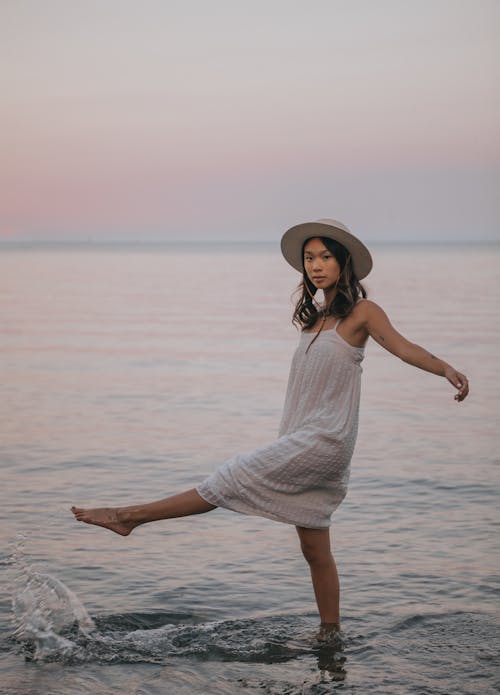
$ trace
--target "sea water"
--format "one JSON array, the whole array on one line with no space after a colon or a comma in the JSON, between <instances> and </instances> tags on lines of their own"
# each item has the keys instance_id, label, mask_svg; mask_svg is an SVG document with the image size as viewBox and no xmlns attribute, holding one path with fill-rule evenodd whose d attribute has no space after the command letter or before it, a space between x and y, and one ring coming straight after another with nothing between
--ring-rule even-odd
<instances>
[{"instance_id":1,"label":"sea water","mask_svg":"<svg viewBox=\"0 0 500 695\"><path fill-rule=\"evenodd\" d=\"M316 641L318 619L309 578L293 527L226 511L143 526L126 538L74 521L68 507L127 504L151 500L192 487L232 454L264 444L276 436L296 331L291 325L291 293L299 278L271 245L14 245L0 249L1 442L1 567L4 589L0 601L0 692L15 695L252 693L293 694L334 692L396 694L494 693L498 685L498 467L500 247L496 246L375 246L375 269L366 282L370 297L382 305L399 331L468 374L472 393L458 405L446 380L407 366L371 341L365 354L359 436L348 497L334 515L332 539L342 585L342 635L326 645Z\"/></svg>"}]
</instances>

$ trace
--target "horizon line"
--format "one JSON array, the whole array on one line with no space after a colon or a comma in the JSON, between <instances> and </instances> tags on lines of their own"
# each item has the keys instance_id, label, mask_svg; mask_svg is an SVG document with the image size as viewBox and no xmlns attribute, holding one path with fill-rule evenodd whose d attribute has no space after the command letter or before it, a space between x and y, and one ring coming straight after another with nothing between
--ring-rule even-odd
<instances>
[{"instance_id":1,"label":"horizon line","mask_svg":"<svg viewBox=\"0 0 500 695\"><path fill-rule=\"evenodd\" d=\"M129 239L28 239L0 238L0 247L15 246L96 246L111 245L115 246L136 245L146 246L161 245L178 245L193 246L201 244L206 245L258 245L279 246L280 240L266 240L244 239L233 240L221 239ZM462 239L458 240L442 239L407 239L403 240L379 239L370 240L366 243L385 245L451 245L500 244L500 239Z\"/></svg>"}]
</instances>

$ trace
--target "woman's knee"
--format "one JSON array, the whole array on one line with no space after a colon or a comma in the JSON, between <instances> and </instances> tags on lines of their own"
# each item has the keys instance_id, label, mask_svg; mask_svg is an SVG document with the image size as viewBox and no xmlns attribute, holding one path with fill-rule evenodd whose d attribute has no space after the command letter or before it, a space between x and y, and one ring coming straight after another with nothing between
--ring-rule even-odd
<instances>
[{"instance_id":1,"label":"woman's knee","mask_svg":"<svg viewBox=\"0 0 500 695\"><path fill-rule=\"evenodd\" d=\"M303 555L308 564L312 566L322 566L331 565L333 561L331 550L319 548L313 545L305 543L306 544L301 543L301 547Z\"/></svg>"},{"instance_id":2,"label":"woman's knee","mask_svg":"<svg viewBox=\"0 0 500 695\"><path fill-rule=\"evenodd\" d=\"M301 548L304 557L309 565L318 566L332 564L333 558L330 547L330 543L328 531L317 531L313 529L301 529L297 529L299 535Z\"/></svg>"}]
</instances>

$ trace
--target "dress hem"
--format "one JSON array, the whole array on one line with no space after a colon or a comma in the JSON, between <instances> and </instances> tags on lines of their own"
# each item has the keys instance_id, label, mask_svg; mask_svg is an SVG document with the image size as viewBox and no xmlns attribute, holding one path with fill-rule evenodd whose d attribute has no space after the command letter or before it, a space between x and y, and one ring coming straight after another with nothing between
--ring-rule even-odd
<instances>
[{"instance_id":1,"label":"dress hem","mask_svg":"<svg viewBox=\"0 0 500 695\"><path fill-rule=\"evenodd\" d=\"M202 485L195 487L197 493L205 501L218 507L249 516L253 516L262 517L276 522L289 524L297 527L306 528L313 530L320 530L329 529L332 523L330 518L328 525L312 525L290 520L273 513L259 510L242 509L238 509L236 505L231 506L224 502L220 502L215 495L211 495L201 491L200 489Z\"/></svg>"}]
</instances>

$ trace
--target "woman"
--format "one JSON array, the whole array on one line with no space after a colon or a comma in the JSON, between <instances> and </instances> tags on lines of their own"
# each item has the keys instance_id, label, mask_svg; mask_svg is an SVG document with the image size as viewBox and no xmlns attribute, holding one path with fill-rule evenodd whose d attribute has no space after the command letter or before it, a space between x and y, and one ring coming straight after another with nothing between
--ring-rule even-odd
<instances>
[{"instance_id":1,"label":"woman","mask_svg":"<svg viewBox=\"0 0 500 695\"><path fill-rule=\"evenodd\" d=\"M219 506L243 513L254 514L295 525L305 559L308 563L322 626L326 631L339 629L339 581L330 545L329 527L332 513L346 495L350 463L357 435L361 369L364 347L370 336L386 349L409 364L446 378L457 390L455 398L460 403L468 394L468 379L445 362L405 338L394 329L383 310L368 299L360 281L371 271L372 261L369 251L342 223L329 219L293 226L282 236L281 247L285 259L302 274L301 294L292 319L302 330L300 342L293 358L279 437L274 443L227 461L196 488L149 504L127 507L91 509L71 508L77 520L104 527L126 537L137 526L148 522L209 512ZM313 298L319 289L323 291L324 301L321 307Z\"/></svg>"}]
</instances>

